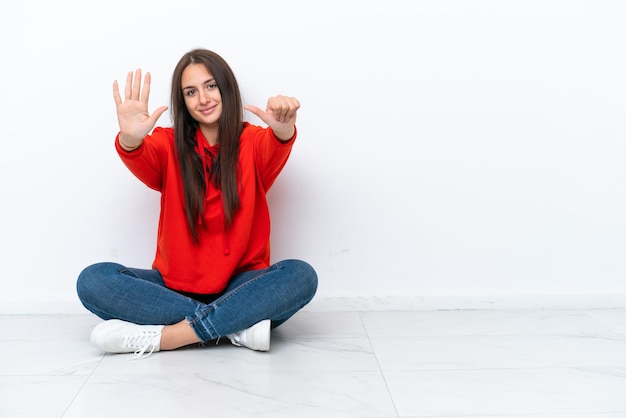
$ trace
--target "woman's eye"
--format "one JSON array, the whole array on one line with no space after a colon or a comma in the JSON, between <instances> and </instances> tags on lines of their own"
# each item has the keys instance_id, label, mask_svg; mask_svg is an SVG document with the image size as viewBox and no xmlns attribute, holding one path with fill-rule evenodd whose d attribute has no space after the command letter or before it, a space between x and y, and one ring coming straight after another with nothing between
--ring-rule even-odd
<instances>
[{"instance_id":1,"label":"woman's eye","mask_svg":"<svg viewBox=\"0 0 626 418\"><path fill-rule=\"evenodd\" d=\"M186 96L190 97L194 95L195 95L196 91L197 90L189 89L185 92Z\"/></svg>"},{"instance_id":2,"label":"woman's eye","mask_svg":"<svg viewBox=\"0 0 626 418\"><path fill-rule=\"evenodd\" d=\"M207 89L211 90L217 88L217 84L215 83L209 83L211 84L207 84Z\"/></svg>"}]
</instances>

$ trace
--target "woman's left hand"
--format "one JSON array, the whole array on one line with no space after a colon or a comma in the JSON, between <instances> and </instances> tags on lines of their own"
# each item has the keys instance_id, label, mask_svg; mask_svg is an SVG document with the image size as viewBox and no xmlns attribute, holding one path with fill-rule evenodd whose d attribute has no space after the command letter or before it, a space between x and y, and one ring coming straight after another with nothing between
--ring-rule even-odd
<instances>
[{"instance_id":1,"label":"woman's left hand","mask_svg":"<svg viewBox=\"0 0 626 418\"><path fill-rule=\"evenodd\" d=\"M277 137L282 140L288 140L293 137L295 130L294 126L296 121L297 112L300 107L300 103L297 98L279 95L268 99L267 105L265 111L258 107L253 105L245 105L244 108L257 116L272 129Z\"/></svg>"}]
</instances>

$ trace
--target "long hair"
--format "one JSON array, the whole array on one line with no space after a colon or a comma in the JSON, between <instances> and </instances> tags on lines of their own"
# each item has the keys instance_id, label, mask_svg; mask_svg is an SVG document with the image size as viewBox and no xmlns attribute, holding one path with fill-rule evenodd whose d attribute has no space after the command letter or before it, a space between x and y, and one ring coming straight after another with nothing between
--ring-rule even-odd
<instances>
[{"instance_id":1,"label":"long hair","mask_svg":"<svg viewBox=\"0 0 626 418\"><path fill-rule=\"evenodd\" d=\"M243 108L239 86L232 70L223 58L210 50L202 49L195 49L182 56L174 70L171 88L171 104L176 152L181 171L187 220L195 243L198 243L198 224L205 225L203 213L207 181L212 180L217 188L221 190L224 210L224 221L227 226L231 224L235 213L240 204L237 180L237 166L239 150L239 141L243 126ZM218 138L219 150L210 172L211 179L207 179L201 158L196 149L196 134L199 123L193 119L186 106L181 84L182 73L189 64L203 64L213 76L220 92L222 103L222 111L218 123Z\"/></svg>"}]
</instances>

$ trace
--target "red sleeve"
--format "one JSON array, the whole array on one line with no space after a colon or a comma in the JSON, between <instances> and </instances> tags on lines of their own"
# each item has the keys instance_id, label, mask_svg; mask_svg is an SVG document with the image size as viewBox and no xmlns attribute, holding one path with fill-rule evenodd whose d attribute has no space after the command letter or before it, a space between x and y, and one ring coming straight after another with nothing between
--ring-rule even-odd
<instances>
[{"instance_id":1,"label":"red sleeve","mask_svg":"<svg viewBox=\"0 0 626 418\"><path fill-rule=\"evenodd\" d=\"M255 136L254 141L255 158L257 170L260 174L265 190L269 190L287 162L297 135L297 131L294 131L293 137L287 141L282 141L277 138L271 128L263 128L251 125L248 129L252 130Z\"/></svg>"},{"instance_id":2,"label":"red sleeve","mask_svg":"<svg viewBox=\"0 0 626 418\"><path fill-rule=\"evenodd\" d=\"M124 150L119 143L119 132L116 137L115 144L116 149L122 161L131 172L141 181L149 187L160 192L163 184L164 171L168 161L168 155L173 149L173 130L170 128L155 128L153 132L145 138L141 146L134 150L129 152Z\"/></svg>"}]
</instances>

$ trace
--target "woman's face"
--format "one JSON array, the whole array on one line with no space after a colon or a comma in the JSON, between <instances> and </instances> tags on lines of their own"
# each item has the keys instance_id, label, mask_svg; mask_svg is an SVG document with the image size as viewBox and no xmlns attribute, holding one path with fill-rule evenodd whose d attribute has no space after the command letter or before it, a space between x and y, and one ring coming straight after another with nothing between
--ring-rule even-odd
<instances>
[{"instance_id":1,"label":"woman's face","mask_svg":"<svg viewBox=\"0 0 626 418\"><path fill-rule=\"evenodd\" d=\"M221 95L218 87L212 75L203 64L194 63L189 65L183 70L181 80L181 86L187 109L193 118L202 126L206 128L215 127L221 115L222 109Z\"/></svg>"}]
</instances>

